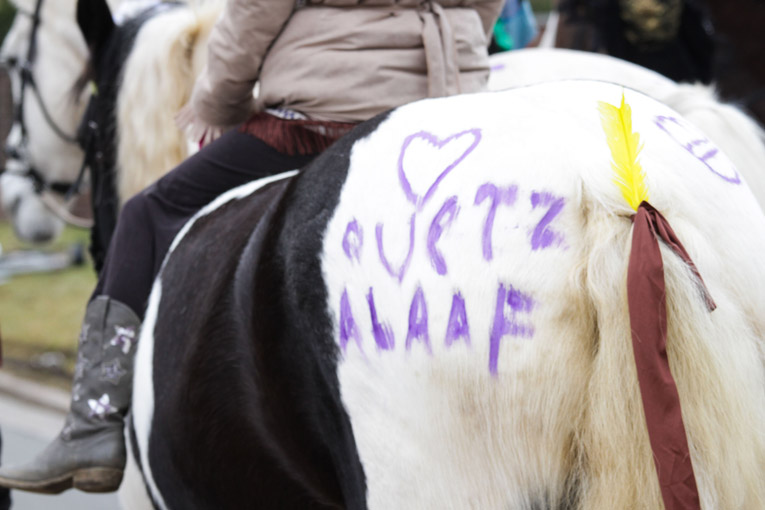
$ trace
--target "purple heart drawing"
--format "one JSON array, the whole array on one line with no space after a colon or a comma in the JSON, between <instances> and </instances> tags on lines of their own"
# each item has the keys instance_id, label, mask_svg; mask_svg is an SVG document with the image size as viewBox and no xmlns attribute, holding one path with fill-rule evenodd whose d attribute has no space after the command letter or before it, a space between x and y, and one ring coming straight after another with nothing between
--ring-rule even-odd
<instances>
[{"instance_id":1,"label":"purple heart drawing","mask_svg":"<svg viewBox=\"0 0 765 510\"><path fill-rule=\"evenodd\" d=\"M398 172L401 185L407 199L415 205L419 211L432 196L441 181L475 149L481 139L481 130L478 128L472 128L449 136L443 139L439 139L436 135L426 131L421 131L413 134L406 137L402 146L398 161ZM412 186L404 168L404 158L407 151L414 140L424 140L438 152L448 145L466 136L472 137L472 143L455 159L442 170L422 197L412 190Z\"/></svg>"}]
</instances>

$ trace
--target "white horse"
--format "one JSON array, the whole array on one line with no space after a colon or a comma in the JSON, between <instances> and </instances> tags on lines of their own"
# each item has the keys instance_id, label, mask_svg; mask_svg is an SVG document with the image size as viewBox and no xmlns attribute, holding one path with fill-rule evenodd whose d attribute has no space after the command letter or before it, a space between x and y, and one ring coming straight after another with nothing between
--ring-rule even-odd
<instances>
[{"instance_id":1,"label":"white horse","mask_svg":"<svg viewBox=\"0 0 765 510\"><path fill-rule=\"evenodd\" d=\"M0 178L3 208L10 217L17 234L21 239L39 242L50 240L58 235L65 223L50 211L34 188L35 184L28 176L28 170L33 167L46 182L72 182L82 160L82 153L75 140L76 129L85 107L85 95L79 98L72 98L71 90L87 58L87 49L74 21L76 1L46 0L39 7L40 24L34 35L36 51L30 68L36 87L26 86L23 104L23 121L30 143L21 149L22 130L20 123L15 121L6 144L24 153L8 158L6 171ZM0 57L4 62L13 64L10 70L14 100L18 102L21 90L20 67L24 65L33 36L37 0L14 0L17 14L0 50ZM55 126L46 119L47 114Z\"/></svg>"},{"instance_id":2,"label":"white horse","mask_svg":"<svg viewBox=\"0 0 765 510\"><path fill-rule=\"evenodd\" d=\"M88 87L75 98L72 91L87 62L89 54L75 19L76 0L11 0L18 12L0 50L0 59L10 71L14 104L21 103L21 68L28 65L34 84L24 86L23 119L15 119L6 143L13 153L7 162L6 170L0 177L0 201L18 236L25 241L40 242L52 240L61 232L65 220L77 223L77 219L68 214L67 205L62 198L63 193L76 179L83 162L83 152L76 141L76 133L91 91ZM112 11L120 18L127 17L146 4L145 0L108 0ZM36 47L32 61L27 63L29 48L33 41ZM22 121L27 139L22 142ZM40 24L34 29L36 15Z\"/></svg>"}]
</instances>

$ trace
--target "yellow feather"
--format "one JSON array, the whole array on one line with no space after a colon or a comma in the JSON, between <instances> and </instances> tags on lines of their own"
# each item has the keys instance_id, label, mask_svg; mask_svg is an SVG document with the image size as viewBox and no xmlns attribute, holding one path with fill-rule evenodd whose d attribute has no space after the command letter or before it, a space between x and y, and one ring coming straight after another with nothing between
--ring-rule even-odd
<instances>
[{"instance_id":1,"label":"yellow feather","mask_svg":"<svg viewBox=\"0 0 765 510\"><path fill-rule=\"evenodd\" d=\"M614 172L614 181L619 187L626 201L636 211L642 201L648 201L648 193L645 181L645 175L638 159L641 150L640 135L632 132L632 114L630 105L625 102L624 93L619 107L600 101L598 106L601 116L601 123L607 139L612 156L612 161L611 165Z\"/></svg>"}]
</instances>

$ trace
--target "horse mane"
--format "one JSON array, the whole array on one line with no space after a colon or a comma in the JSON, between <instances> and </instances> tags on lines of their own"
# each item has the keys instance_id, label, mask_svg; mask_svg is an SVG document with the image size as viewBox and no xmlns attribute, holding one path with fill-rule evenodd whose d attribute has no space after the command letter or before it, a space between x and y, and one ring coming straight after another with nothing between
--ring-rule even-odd
<instances>
[{"instance_id":1,"label":"horse mane","mask_svg":"<svg viewBox=\"0 0 765 510\"><path fill-rule=\"evenodd\" d=\"M189 101L195 78L203 67L206 53L201 50L219 14L222 1L201 2L195 7L176 9L164 12L149 20L142 26L124 66L116 108L117 137L118 192L122 203L185 159L192 150L184 133L175 125L174 116Z\"/></svg>"}]
</instances>

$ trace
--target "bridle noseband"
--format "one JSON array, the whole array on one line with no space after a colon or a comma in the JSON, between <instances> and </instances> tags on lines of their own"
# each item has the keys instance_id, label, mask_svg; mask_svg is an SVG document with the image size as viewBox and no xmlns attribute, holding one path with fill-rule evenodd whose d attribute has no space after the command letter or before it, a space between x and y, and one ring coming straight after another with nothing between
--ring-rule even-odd
<instances>
[{"instance_id":1,"label":"bridle noseband","mask_svg":"<svg viewBox=\"0 0 765 510\"><path fill-rule=\"evenodd\" d=\"M18 73L19 81L18 102L13 101L13 123L20 131L20 139L16 145L5 144L4 151L7 159L23 163L11 169L6 164L0 170L0 174L7 173L31 180L34 190L51 210L65 221L74 225L89 227L93 222L74 217L52 198L44 199L51 193L61 196L66 203L80 194L85 172L89 158L88 151L93 146L91 142L93 129L88 129L76 134L69 134L54 120L41 94L34 76L33 68L37 52L37 36L41 23L41 11L44 0L37 0L33 12L18 9L17 13L30 17L32 25L25 59L21 61L13 57L0 61L0 67L4 68L10 77L11 73ZM76 179L72 181L50 181L29 163L28 156L29 137L24 112L24 106L27 90L32 93L49 128L65 143L80 146L86 153Z\"/></svg>"}]
</instances>

